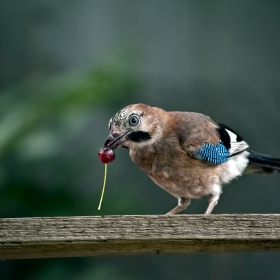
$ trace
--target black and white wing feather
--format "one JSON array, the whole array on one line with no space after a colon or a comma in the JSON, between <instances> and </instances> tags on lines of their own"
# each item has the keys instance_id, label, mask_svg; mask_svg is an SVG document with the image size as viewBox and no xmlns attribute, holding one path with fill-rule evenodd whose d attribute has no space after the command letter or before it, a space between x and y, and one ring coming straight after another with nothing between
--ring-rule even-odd
<instances>
[{"instance_id":1,"label":"black and white wing feather","mask_svg":"<svg viewBox=\"0 0 280 280\"><path fill-rule=\"evenodd\" d=\"M229 157L232 157L237 155L241 153L246 150L249 146L242 138L242 137L228 127L220 123L219 122L219 126L218 130L220 134L222 142L229 151L230 155Z\"/></svg>"}]
</instances>

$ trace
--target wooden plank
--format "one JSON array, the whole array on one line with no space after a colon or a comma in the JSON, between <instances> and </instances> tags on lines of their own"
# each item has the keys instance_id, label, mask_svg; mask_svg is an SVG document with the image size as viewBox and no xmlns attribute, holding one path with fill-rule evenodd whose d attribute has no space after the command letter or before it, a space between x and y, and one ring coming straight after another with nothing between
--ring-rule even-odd
<instances>
[{"instance_id":1,"label":"wooden plank","mask_svg":"<svg viewBox=\"0 0 280 280\"><path fill-rule=\"evenodd\" d=\"M9 218L0 219L0 259L42 258L53 257L63 257L86 256L110 254L168 253L199 252L256 251L280 251L280 214L262 215L207 215L145 216L103 216L81 217Z\"/></svg>"}]
</instances>

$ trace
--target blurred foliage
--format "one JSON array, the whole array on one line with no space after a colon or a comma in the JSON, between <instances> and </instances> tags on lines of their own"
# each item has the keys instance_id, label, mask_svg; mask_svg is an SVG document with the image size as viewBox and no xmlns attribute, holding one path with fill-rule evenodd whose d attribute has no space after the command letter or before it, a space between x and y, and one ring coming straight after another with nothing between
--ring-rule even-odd
<instances>
[{"instance_id":1,"label":"blurred foliage","mask_svg":"<svg viewBox=\"0 0 280 280\"><path fill-rule=\"evenodd\" d=\"M103 105L107 106L119 100L125 96L132 93L139 84L128 72L112 65L99 66L97 69L57 75L54 77L47 78L42 76L34 76L30 77L10 88L0 91L0 106L1 118L0 129L1 133L0 138L0 155L7 153L23 140L28 135L35 132L35 136L30 141L39 139L43 133L42 140L49 132L45 129L39 129L43 122L49 122L55 123L60 119L65 122L71 123L71 127L67 128L73 130L73 119L71 115L78 112L83 113ZM53 139L50 135L48 140Z\"/></svg>"},{"instance_id":2,"label":"blurred foliage","mask_svg":"<svg viewBox=\"0 0 280 280\"><path fill-rule=\"evenodd\" d=\"M93 118L95 111L103 106L107 108L123 98L136 92L140 84L125 63L125 57L118 58L93 69L83 70L65 74L58 74L52 77L40 76L29 77L15 85L0 92L0 110L1 114L0 131L0 191L1 217L56 215L87 213L92 207L92 199L84 192L79 192L74 188L69 188L80 174L84 175L92 165L85 155L90 146L81 147L75 150L71 142L86 132L89 120ZM73 149L70 153L71 160L69 162L69 149Z\"/></svg>"},{"instance_id":3,"label":"blurred foliage","mask_svg":"<svg viewBox=\"0 0 280 280\"><path fill-rule=\"evenodd\" d=\"M103 135L107 128L103 126L102 118L108 122L108 117L104 118L104 112L115 110L116 104L138 92L141 83L134 73L134 59L128 53L116 55L105 62L80 70L59 72L51 75L41 74L28 76L21 81L0 91L0 217L54 216L71 215L90 215L97 214L98 201L101 193L102 174L100 174L100 187L96 185L97 180L91 178L96 175L95 161L102 166L97 158L97 151L103 143L99 141L99 134ZM0 263L1 279L57 279L92 279L96 277L100 279L108 279L112 273L116 275L121 274L113 264L110 270L101 265L93 269L86 259L11 261L4 263ZM132 198L136 195L129 190L118 198L118 187L105 194L102 210L102 214L115 213L124 213L137 208ZM98 123L102 126L102 134L99 128ZM84 179L89 176L88 180Z\"/></svg>"}]
</instances>

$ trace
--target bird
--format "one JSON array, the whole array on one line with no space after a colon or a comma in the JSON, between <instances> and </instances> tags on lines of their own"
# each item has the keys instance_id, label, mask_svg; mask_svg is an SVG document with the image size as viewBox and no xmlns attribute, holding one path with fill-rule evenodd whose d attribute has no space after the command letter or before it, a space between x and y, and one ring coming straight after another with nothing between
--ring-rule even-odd
<instances>
[{"instance_id":1,"label":"bird","mask_svg":"<svg viewBox=\"0 0 280 280\"><path fill-rule=\"evenodd\" d=\"M211 214L221 195L223 185L244 174L252 174L257 173L264 174L276 171L280 172L280 159L250 151L249 146L240 135L222 123L217 123L204 114L192 112L168 111L140 103L129 105L117 112L109 121L109 135L103 146L113 150L121 147L128 148L131 160L135 163L160 187L179 200L177 206L165 215L172 215L180 213L190 205L191 199L198 199L205 196L210 197L205 214Z\"/></svg>"}]
</instances>

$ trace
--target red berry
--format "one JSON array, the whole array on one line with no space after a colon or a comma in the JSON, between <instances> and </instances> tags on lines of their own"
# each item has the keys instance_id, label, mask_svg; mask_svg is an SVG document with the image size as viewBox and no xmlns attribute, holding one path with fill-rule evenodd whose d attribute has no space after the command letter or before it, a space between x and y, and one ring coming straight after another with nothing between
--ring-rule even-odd
<instances>
[{"instance_id":1,"label":"red berry","mask_svg":"<svg viewBox=\"0 0 280 280\"><path fill-rule=\"evenodd\" d=\"M105 147L103 147L103 148L99 150L98 155L99 158L101 162L105 163L109 163L113 161L115 158L115 154L113 150L109 148Z\"/></svg>"}]
</instances>

